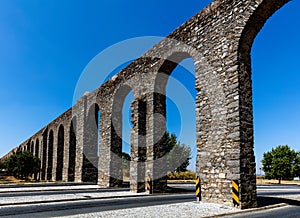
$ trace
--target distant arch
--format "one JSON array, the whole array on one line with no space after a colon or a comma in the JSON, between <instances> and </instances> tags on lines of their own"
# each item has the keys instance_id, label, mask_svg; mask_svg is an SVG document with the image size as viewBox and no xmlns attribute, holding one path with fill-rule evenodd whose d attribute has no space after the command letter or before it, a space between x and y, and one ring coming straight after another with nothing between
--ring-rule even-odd
<instances>
[{"instance_id":1,"label":"distant arch","mask_svg":"<svg viewBox=\"0 0 300 218\"><path fill-rule=\"evenodd\" d=\"M40 150L39 145L39 139L37 138L35 143L34 152L34 156L39 158L39 148ZM40 179L38 178L40 174L41 173L35 173L34 176L35 180L36 180Z\"/></svg>"},{"instance_id":2,"label":"distant arch","mask_svg":"<svg viewBox=\"0 0 300 218\"><path fill-rule=\"evenodd\" d=\"M57 139L57 157L56 164L57 162L56 171L56 181L61 181L62 179L63 172L64 158L64 140L65 142L64 135L64 126L62 125L60 125L58 130Z\"/></svg>"},{"instance_id":3,"label":"distant arch","mask_svg":"<svg viewBox=\"0 0 300 218\"><path fill-rule=\"evenodd\" d=\"M32 141L30 145L30 147L29 151L33 154L34 150L34 141Z\"/></svg>"},{"instance_id":4,"label":"distant arch","mask_svg":"<svg viewBox=\"0 0 300 218\"><path fill-rule=\"evenodd\" d=\"M49 131L48 146L48 154L47 158L48 162L47 173L47 179L48 181L52 180L53 161L53 149L54 137L53 130L51 130Z\"/></svg>"},{"instance_id":5,"label":"distant arch","mask_svg":"<svg viewBox=\"0 0 300 218\"><path fill-rule=\"evenodd\" d=\"M47 157L47 152L48 136L48 129L47 129L43 132L42 137L43 137L42 142L42 149L41 160L42 158L41 163L41 180L46 180L46 173Z\"/></svg>"},{"instance_id":6,"label":"distant arch","mask_svg":"<svg viewBox=\"0 0 300 218\"><path fill-rule=\"evenodd\" d=\"M29 140L26 145L25 147L25 151L30 151L31 144L30 140Z\"/></svg>"},{"instance_id":7,"label":"distant arch","mask_svg":"<svg viewBox=\"0 0 300 218\"><path fill-rule=\"evenodd\" d=\"M78 118L74 117L71 122L70 126L69 135L69 158L68 175L68 180L69 182L73 182L75 180L75 176L76 158L76 148L77 142L76 135L77 119Z\"/></svg>"},{"instance_id":8,"label":"distant arch","mask_svg":"<svg viewBox=\"0 0 300 218\"><path fill-rule=\"evenodd\" d=\"M39 147L39 140L37 137L35 144L34 152L34 156L39 157L39 150L40 152Z\"/></svg>"}]
</instances>

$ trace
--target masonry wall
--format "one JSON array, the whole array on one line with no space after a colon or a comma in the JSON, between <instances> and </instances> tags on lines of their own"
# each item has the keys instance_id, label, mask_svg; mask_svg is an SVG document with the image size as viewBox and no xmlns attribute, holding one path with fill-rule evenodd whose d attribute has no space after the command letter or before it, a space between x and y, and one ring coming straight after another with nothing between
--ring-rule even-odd
<instances>
[{"instance_id":1,"label":"masonry wall","mask_svg":"<svg viewBox=\"0 0 300 218\"><path fill-rule=\"evenodd\" d=\"M10 153L4 159L17 150L32 150L36 156L40 157L42 162L41 172L35 177L44 180L50 174L49 180L55 181L58 169L57 160L57 154L61 155L58 146L58 133L61 125L64 130L63 159L62 179L67 182L70 178L76 182L81 182L95 177L99 186L104 187L110 187L121 186L122 182L121 156L122 148L122 108L125 97L131 90L135 96L132 105L131 156L130 182L131 190L137 192L144 192L146 177L150 176L154 179L154 192L164 192L166 188L166 177L165 158L166 152L164 135L166 124L165 88L168 81L168 77L179 63L186 58L192 58L196 68L196 89L198 93L196 99L197 174L201 178L202 194L202 201L232 205L231 186L231 180L238 180L240 185L240 208L257 207L256 198L255 161L253 147L252 83L251 78L251 59L250 54L253 41L256 36L268 18L289 0L216 0L127 67L92 93L86 93L74 106L45 127ZM92 107L97 107L100 112L100 121L95 118L96 132L91 135L89 122L94 122L89 115ZM98 151L93 157L93 151L87 156L87 150L94 149L90 142L92 138L99 139ZM49 134L53 130L53 156L49 161ZM71 142L76 145L76 151L69 153ZM75 134L70 134L72 120ZM70 167L69 163L76 163Z\"/></svg>"}]
</instances>

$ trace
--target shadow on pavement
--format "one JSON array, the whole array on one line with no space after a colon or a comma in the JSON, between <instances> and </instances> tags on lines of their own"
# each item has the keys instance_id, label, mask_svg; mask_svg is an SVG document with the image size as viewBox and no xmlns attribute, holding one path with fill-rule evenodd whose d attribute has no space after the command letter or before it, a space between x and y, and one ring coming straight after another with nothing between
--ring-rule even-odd
<instances>
[{"instance_id":1,"label":"shadow on pavement","mask_svg":"<svg viewBox=\"0 0 300 218\"><path fill-rule=\"evenodd\" d=\"M289 199L282 198L278 197L271 197L263 196L259 196L257 197L258 207L261 207L273 205L281 203L285 203L289 205L300 206L300 201Z\"/></svg>"},{"instance_id":2,"label":"shadow on pavement","mask_svg":"<svg viewBox=\"0 0 300 218\"><path fill-rule=\"evenodd\" d=\"M185 194L189 193L193 193L195 192L195 188L187 188L175 187L167 186L166 194L167 193L175 193L179 194L181 193Z\"/></svg>"}]
</instances>

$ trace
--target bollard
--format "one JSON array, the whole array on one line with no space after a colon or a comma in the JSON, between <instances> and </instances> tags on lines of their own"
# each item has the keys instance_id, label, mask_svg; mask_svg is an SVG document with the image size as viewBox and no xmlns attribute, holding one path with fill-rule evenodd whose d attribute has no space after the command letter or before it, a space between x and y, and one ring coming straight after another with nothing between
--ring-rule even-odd
<instances>
[{"instance_id":1,"label":"bollard","mask_svg":"<svg viewBox=\"0 0 300 218\"><path fill-rule=\"evenodd\" d=\"M196 180L196 196L197 202L200 202L201 200L201 181L199 175Z\"/></svg>"},{"instance_id":2,"label":"bollard","mask_svg":"<svg viewBox=\"0 0 300 218\"><path fill-rule=\"evenodd\" d=\"M147 179L147 192L148 190L150 195L151 194L153 193L152 186L152 181L150 176L148 176Z\"/></svg>"},{"instance_id":3,"label":"bollard","mask_svg":"<svg viewBox=\"0 0 300 218\"><path fill-rule=\"evenodd\" d=\"M239 204L239 184L238 180L232 180L232 197L234 206L237 206L238 208Z\"/></svg>"}]
</instances>

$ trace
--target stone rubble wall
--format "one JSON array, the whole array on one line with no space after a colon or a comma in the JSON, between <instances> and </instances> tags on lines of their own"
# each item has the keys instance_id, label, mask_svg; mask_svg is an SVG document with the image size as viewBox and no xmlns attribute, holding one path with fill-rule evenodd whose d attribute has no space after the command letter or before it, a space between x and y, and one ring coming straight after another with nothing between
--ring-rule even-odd
<instances>
[{"instance_id":1,"label":"stone rubble wall","mask_svg":"<svg viewBox=\"0 0 300 218\"><path fill-rule=\"evenodd\" d=\"M131 190L137 192L144 192L147 175L154 179L153 187L155 192L164 192L166 188L166 180L164 135L166 127L166 115L165 90L168 77L180 62L186 58L193 58L196 70L195 76L197 93L196 100L196 127L197 149L196 174L201 177L202 195L202 201L232 205L231 186L231 180L238 180L240 185L240 208L246 208L257 207L256 199L255 160L253 148L253 122L252 99L251 62L250 54L253 41L256 36L268 18L289 1L287 0L216 0L189 20L152 48L96 90L90 93L86 93L74 106L9 153L3 159L8 158L11 153L17 150L29 150L39 142L39 152L34 154L42 159L42 171L38 177L43 180L47 174L51 175L51 180L56 181L57 157L59 150L57 146L58 138L58 129L62 125L64 129L63 163L62 176L64 181L68 181L69 151L70 133L71 122L74 121L76 137L75 182L82 182L86 177L84 172L93 173L92 167L85 168L86 165L97 165L98 169L96 173L98 185L102 187L112 187L121 186L122 182L121 158L122 152L122 107L127 94L132 90L135 100L131 103L132 111L130 180ZM90 146L88 142L89 138L87 133L89 112L91 107L96 107L100 112L99 128L100 132L99 158L96 151L92 163L86 163L85 152L86 146ZM43 154L49 151L49 132L53 130L53 166L49 168L48 155Z\"/></svg>"}]
</instances>

